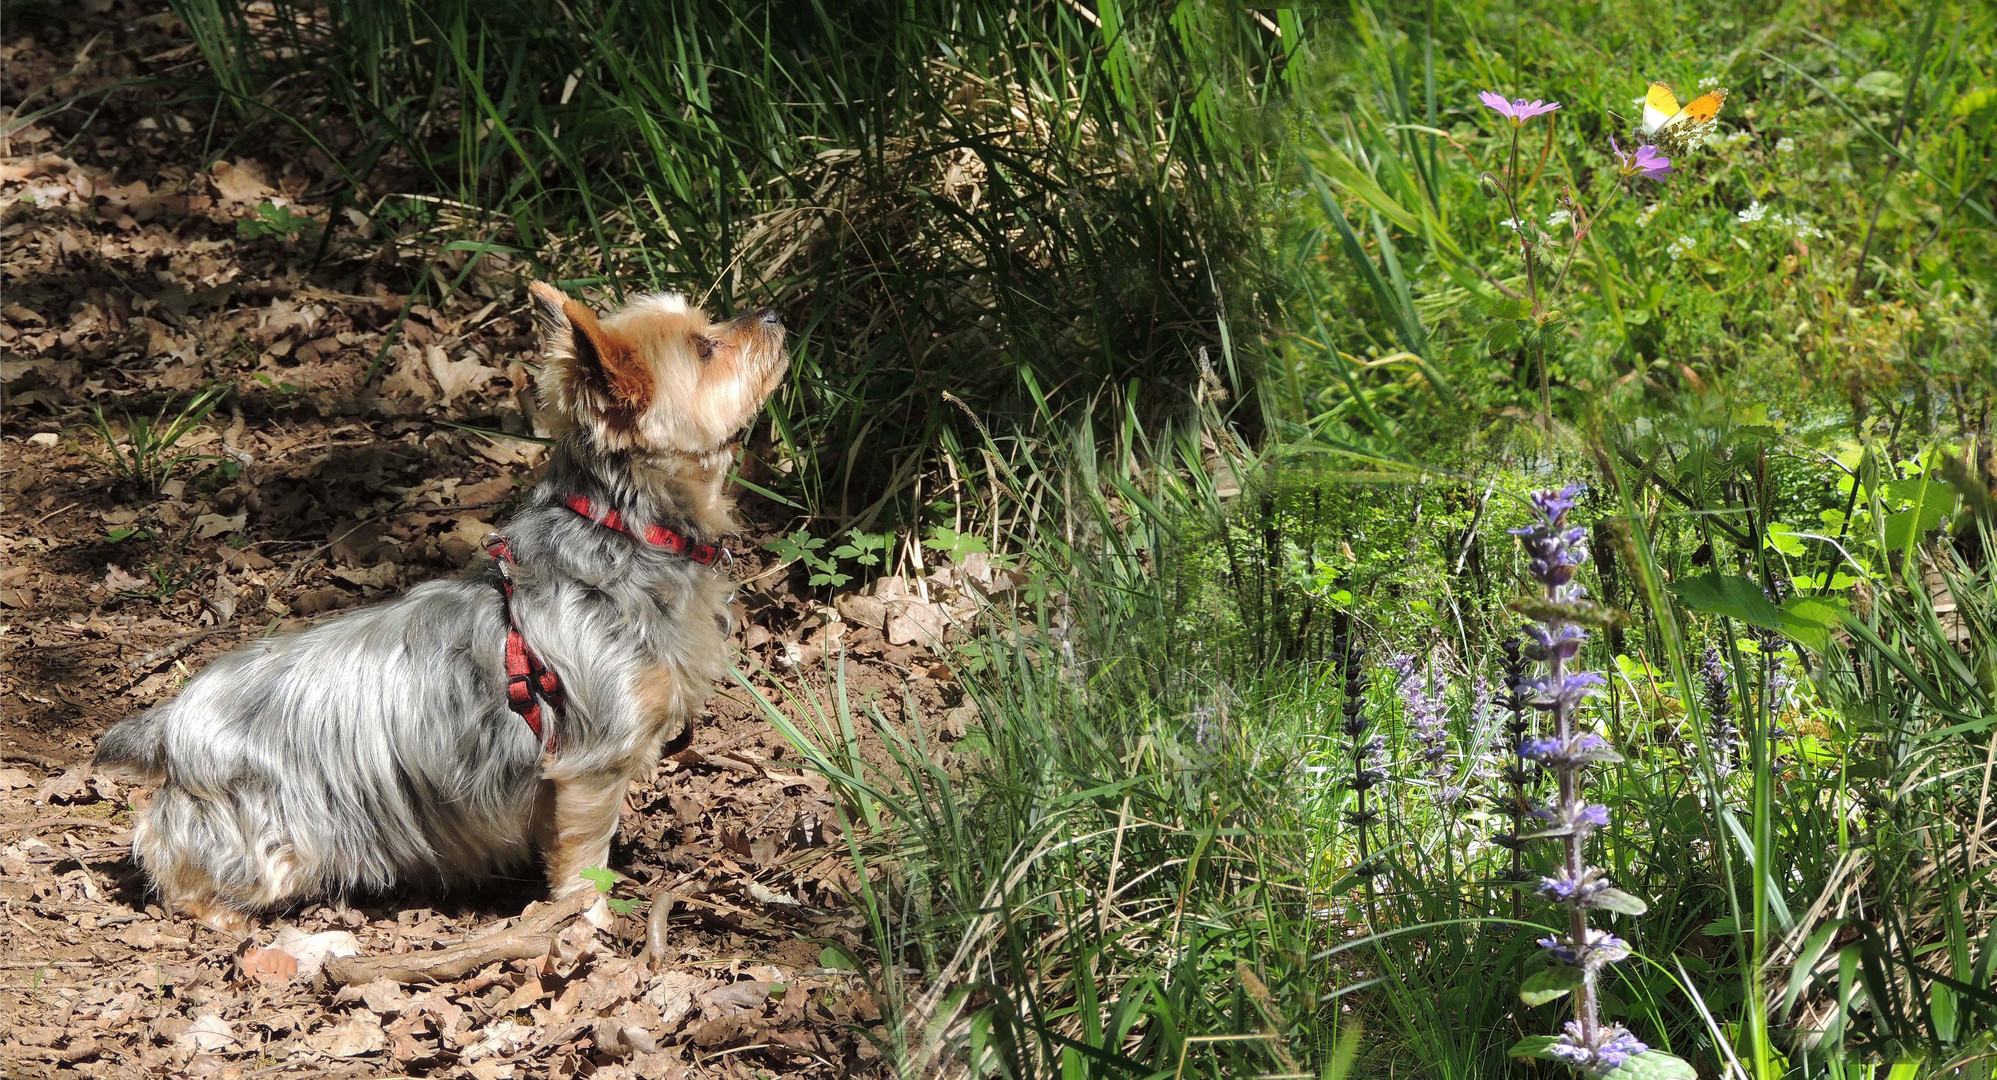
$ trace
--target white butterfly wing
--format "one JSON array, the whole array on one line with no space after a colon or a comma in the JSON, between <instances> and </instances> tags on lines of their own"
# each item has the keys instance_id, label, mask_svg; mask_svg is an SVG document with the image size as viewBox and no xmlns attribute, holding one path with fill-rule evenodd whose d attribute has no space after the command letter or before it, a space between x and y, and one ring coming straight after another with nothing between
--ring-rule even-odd
<instances>
[{"instance_id":1,"label":"white butterfly wing","mask_svg":"<svg viewBox=\"0 0 1997 1080\"><path fill-rule=\"evenodd\" d=\"M1652 136L1683 116L1682 109L1667 84L1653 82L1644 100L1642 131L1647 136Z\"/></svg>"}]
</instances>

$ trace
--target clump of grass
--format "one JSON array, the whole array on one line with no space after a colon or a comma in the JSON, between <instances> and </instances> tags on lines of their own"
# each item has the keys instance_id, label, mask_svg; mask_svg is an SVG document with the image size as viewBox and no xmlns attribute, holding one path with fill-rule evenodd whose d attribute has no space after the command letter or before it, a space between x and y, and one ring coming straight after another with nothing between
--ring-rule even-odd
<instances>
[{"instance_id":1,"label":"clump of grass","mask_svg":"<svg viewBox=\"0 0 1997 1080\"><path fill-rule=\"evenodd\" d=\"M112 474L116 481L148 497L157 497L176 469L187 462L202 459L204 455L179 445L199 427L226 396L226 387L209 387L192 394L184 403L177 396L166 399L152 416L125 414L120 435L99 405L93 408L90 431L102 444L101 449L85 451Z\"/></svg>"},{"instance_id":2,"label":"clump of grass","mask_svg":"<svg viewBox=\"0 0 1997 1080\"><path fill-rule=\"evenodd\" d=\"M792 9L721 3L501 7L464 0L410 6L397 0L347 0L246 11L210 0L174 0L207 62L208 92L239 115L237 145L286 120L342 166L326 195L380 218L411 195L448 209L454 225L419 231L424 245L395 244L422 287L502 263L614 294L668 288L722 312L774 303L794 329L793 387L774 401L766 458L779 465L771 490L823 520L813 534L892 532L909 560L934 525L981 532L990 504L960 498L988 463L973 453L970 475L948 473L950 450L1049 414L1062 425L1110 422L1125 408L1150 423L1182 407L1199 349L1222 357L1218 376L1242 390L1256 337L1229 329L1271 314L1280 291L1256 242L1286 110L1281 72L1301 42L1302 26L1238 9L980 3L903 7L811 1ZM368 250L350 233L333 246L356 256Z\"/></svg>"}]
</instances>

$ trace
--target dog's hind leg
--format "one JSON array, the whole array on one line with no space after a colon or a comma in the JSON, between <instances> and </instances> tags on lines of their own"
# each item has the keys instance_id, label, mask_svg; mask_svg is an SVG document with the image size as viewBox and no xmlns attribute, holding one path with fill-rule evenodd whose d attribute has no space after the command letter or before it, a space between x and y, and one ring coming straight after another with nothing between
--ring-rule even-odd
<instances>
[{"instance_id":1,"label":"dog's hind leg","mask_svg":"<svg viewBox=\"0 0 1997 1080\"><path fill-rule=\"evenodd\" d=\"M582 870L605 867L618 825L623 797L630 781L622 771L553 780L553 806L551 835L544 851L551 891L556 898L564 898L595 887L592 882L581 876Z\"/></svg>"},{"instance_id":2,"label":"dog's hind leg","mask_svg":"<svg viewBox=\"0 0 1997 1080\"><path fill-rule=\"evenodd\" d=\"M153 879L166 903L213 929L237 936L249 933L253 922L247 912L279 905L298 893L303 873L294 849L282 836L259 801L240 797L224 802L201 798L171 784L158 791L134 831L133 855Z\"/></svg>"}]
</instances>

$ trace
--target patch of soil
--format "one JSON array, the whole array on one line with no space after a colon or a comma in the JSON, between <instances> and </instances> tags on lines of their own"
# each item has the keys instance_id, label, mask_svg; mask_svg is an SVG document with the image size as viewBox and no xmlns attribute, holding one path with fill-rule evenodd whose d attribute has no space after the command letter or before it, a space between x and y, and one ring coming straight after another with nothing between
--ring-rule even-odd
<instances>
[{"instance_id":1,"label":"patch of soil","mask_svg":"<svg viewBox=\"0 0 1997 1080\"><path fill-rule=\"evenodd\" d=\"M274 944L343 933L363 957L417 953L487 932L542 896L536 881L498 881L474 891L315 905L274 918L244 942L217 936L158 906L128 859L136 791L88 774L87 757L111 722L169 699L189 675L227 649L476 565L480 540L538 475L531 325L517 268L493 258L445 291L462 266L423 242L435 223L396 226L349 211L335 241L316 241L335 208L320 193L333 164L304 153L204 161L205 115L132 90L91 97L31 120L37 108L199 59L178 20L160 4L88 0L59 18L45 11L11 20L0 99L0 239L7 247L0 318L0 515L0 694L7 762L0 769L0 909L9 925L0 982L9 1075L258 1077L296 1075L552 1076L847 1075L875 1062L880 1014L851 958L865 956L836 800L740 687L720 687L690 746L629 792L614 861L616 907L567 924L544 954L493 963L444 984L337 986ZM744 495L751 536L738 539L737 661L763 696L800 718L829 714L827 662L843 657L846 693L875 701L892 721L925 724L946 767L970 709L947 667L920 641L969 609L944 602L970 586L961 567L826 605L758 544L795 526L778 506ZM205 386L227 391L171 448L148 454L138 444L175 420ZM658 970L643 961L645 901L665 889L677 894ZM887 752L869 737L861 752L883 763Z\"/></svg>"}]
</instances>

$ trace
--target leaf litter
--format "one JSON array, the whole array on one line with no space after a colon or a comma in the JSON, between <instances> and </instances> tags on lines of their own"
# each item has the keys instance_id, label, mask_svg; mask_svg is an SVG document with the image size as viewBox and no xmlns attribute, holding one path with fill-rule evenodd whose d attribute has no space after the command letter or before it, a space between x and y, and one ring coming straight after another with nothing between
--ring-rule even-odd
<instances>
[{"instance_id":1,"label":"leaf litter","mask_svg":"<svg viewBox=\"0 0 1997 1080\"><path fill-rule=\"evenodd\" d=\"M63 18L16 19L0 41L0 238L7 246L0 309L0 693L8 736L0 776L0 909L11 926L0 982L10 1076L342 1076L537 1077L832 1076L880 1069L881 1014L864 976L824 957L867 955L850 897L858 887L834 797L739 691L720 687L692 742L627 795L608 901L528 942L540 946L441 980L334 976L425 967L434 954L521 935L544 891L530 875L456 892L354 898L278 913L240 942L161 909L129 860L133 814L145 793L89 774L95 738L114 721L170 698L191 674L228 648L474 565L482 537L534 479L542 449L532 390L533 329L520 301L523 269L495 257L447 300L409 291L434 265L378 223L357 220L316 267L313 240L332 212L320 190L335 166L305 151L204 162L200 118L124 92L86 109L15 123L15 114L187 59L192 42L165 4L91 0ZM827 663L845 662L844 684L898 725L928 722L946 768L974 710L939 655L974 620L979 598L1016 585L984 563L937 567L919 588L893 578L827 603L758 545L798 526L781 508L745 494L735 659L771 701L827 695ZM196 452L154 495L118 483L90 423L100 406L112 433L211 384L228 385L231 398L179 446ZM671 903L661 954L648 952L647 903ZM295 236L245 222L307 221ZM869 737L861 752L883 764L887 751Z\"/></svg>"}]
</instances>

